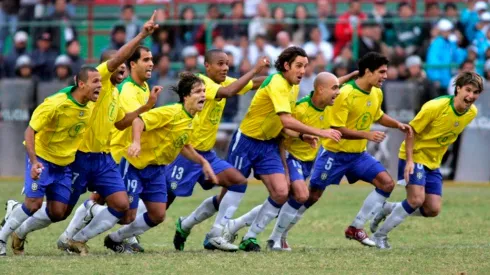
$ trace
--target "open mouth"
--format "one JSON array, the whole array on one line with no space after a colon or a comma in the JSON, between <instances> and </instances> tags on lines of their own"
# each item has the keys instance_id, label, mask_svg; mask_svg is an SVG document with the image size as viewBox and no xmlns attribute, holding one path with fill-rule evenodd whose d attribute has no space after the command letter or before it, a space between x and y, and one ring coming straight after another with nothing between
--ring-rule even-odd
<instances>
[{"instance_id":1,"label":"open mouth","mask_svg":"<svg viewBox=\"0 0 490 275\"><path fill-rule=\"evenodd\" d=\"M472 100L464 99L465 104L469 105L473 104L474 100Z\"/></svg>"}]
</instances>

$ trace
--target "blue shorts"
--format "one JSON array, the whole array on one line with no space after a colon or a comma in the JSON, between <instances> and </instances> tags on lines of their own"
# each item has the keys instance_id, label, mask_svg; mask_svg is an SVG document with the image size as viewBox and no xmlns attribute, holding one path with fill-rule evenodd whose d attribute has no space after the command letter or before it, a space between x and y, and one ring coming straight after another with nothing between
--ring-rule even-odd
<instances>
[{"instance_id":1,"label":"blue shorts","mask_svg":"<svg viewBox=\"0 0 490 275\"><path fill-rule=\"evenodd\" d=\"M443 178L439 168L432 170L421 164L414 163L414 173L409 176L409 184L424 186L426 194L432 194L442 196ZM402 159L399 159L398 172L398 184L406 186L407 184L404 179L404 172L406 161Z\"/></svg>"},{"instance_id":2,"label":"blue shorts","mask_svg":"<svg viewBox=\"0 0 490 275\"><path fill-rule=\"evenodd\" d=\"M60 166L47 161L37 156L38 162L42 163L44 168L38 180L33 180L30 175L31 165L29 158L26 153L25 164L25 179L24 192L27 198L42 198L45 196L48 201L58 201L68 205L71 194L72 177L71 171L69 166Z\"/></svg>"},{"instance_id":3,"label":"blue shorts","mask_svg":"<svg viewBox=\"0 0 490 275\"><path fill-rule=\"evenodd\" d=\"M192 195L194 187L198 181L204 190L210 190L216 185L210 181L206 181L202 170L202 166L189 160L182 155L179 155L170 165L166 166L165 171L167 182L167 190L171 191L175 196L182 197L187 197ZM196 151L209 162L213 170L216 175L228 169L233 168L233 166L224 160L219 158L214 151L205 151L207 152Z\"/></svg>"},{"instance_id":4,"label":"blue shorts","mask_svg":"<svg viewBox=\"0 0 490 275\"><path fill-rule=\"evenodd\" d=\"M312 168L313 168L314 161L307 161L309 162L297 160L295 157L288 153L287 162L289 173L289 175L291 183L295 181L300 180L306 181L306 179L310 176Z\"/></svg>"},{"instance_id":5,"label":"blue shorts","mask_svg":"<svg viewBox=\"0 0 490 275\"><path fill-rule=\"evenodd\" d=\"M251 173L252 168L254 171L254 175L257 179L261 175L267 175L279 173L286 174L281 159L279 149L279 141L276 139L264 141L258 140L248 137L239 131L237 131L233 136L228 153L227 161L231 164L247 178L248 178Z\"/></svg>"},{"instance_id":6,"label":"blue shorts","mask_svg":"<svg viewBox=\"0 0 490 275\"><path fill-rule=\"evenodd\" d=\"M117 165L110 154L106 153L86 153L78 151L76 155L75 161L71 166L73 174L73 190L72 198L70 198L70 205L75 205L81 194L85 193L87 190L96 192L105 198L117 192L126 191L126 189L121 174Z\"/></svg>"},{"instance_id":7,"label":"blue shorts","mask_svg":"<svg viewBox=\"0 0 490 275\"><path fill-rule=\"evenodd\" d=\"M130 205L130 209L134 209L138 208L138 204L139 198L146 202L150 202L167 203L167 189L165 173L165 166L157 165L150 165L140 170L128 163L126 172L123 179L127 189Z\"/></svg>"},{"instance_id":8,"label":"blue shorts","mask_svg":"<svg viewBox=\"0 0 490 275\"><path fill-rule=\"evenodd\" d=\"M332 184L338 185L345 174L350 184L352 184L360 180L372 183L375 177L380 173L386 170L381 163L368 153L367 152L357 153L347 153L341 152L335 153L324 150L317 160L314 166L314 170L311 177L310 186L317 189L323 190L328 186Z\"/></svg>"}]
</instances>

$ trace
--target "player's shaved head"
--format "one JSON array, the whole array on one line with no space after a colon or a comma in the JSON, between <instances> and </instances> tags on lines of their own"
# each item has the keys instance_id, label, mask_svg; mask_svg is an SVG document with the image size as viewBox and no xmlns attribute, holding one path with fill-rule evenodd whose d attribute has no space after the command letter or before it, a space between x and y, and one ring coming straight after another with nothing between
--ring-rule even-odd
<instances>
[{"instance_id":1,"label":"player's shaved head","mask_svg":"<svg viewBox=\"0 0 490 275\"><path fill-rule=\"evenodd\" d=\"M205 54L204 62L206 63L210 63L211 64L215 61L215 57L217 57L219 55L223 54L227 55L226 54L223 50L215 49L211 49L213 50L208 50Z\"/></svg>"},{"instance_id":2,"label":"player's shaved head","mask_svg":"<svg viewBox=\"0 0 490 275\"><path fill-rule=\"evenodd\" d=\"M111 49L104 51L101 56L100 59L100 63L102 63L112 58L117 52L117 50Z\"/></svg>"},{"instance_id":3,"label":"player's shaved head","mask_svg":"<svg viewBox=\"0 0 490 275\"><path fill-rule=\"evenodd\" d=\"M337 77L333 74L328 72L320 72L316 77L314 81L314 88L315 90L319 88L317 87L324 86L328 86L326 87L332 86L335 81L337 81Z\"/></svg>"}]
</instances>

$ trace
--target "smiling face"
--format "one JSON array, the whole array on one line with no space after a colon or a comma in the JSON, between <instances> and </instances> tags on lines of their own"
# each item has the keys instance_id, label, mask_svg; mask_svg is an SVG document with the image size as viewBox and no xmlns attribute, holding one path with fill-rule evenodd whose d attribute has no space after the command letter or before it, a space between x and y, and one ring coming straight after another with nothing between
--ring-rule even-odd
<instances>
[{"instance_id":1,"label":"smiling face","mask_svg":"<svg viewBox=\"0 0 490 275\"><path fill-rule=\"evenodd\" d=\"M152 54L151 52L144 49L140 49L140 57L136 62L132 61L131 64L131 72L136 74L138 78L144 81L146 81L151 78L151 74L154 66L152 59L153 59Z\"/></svg>"},{"instance_id":2,"label":"smiling face","mask_svg":"<svg viewBox=\"0 0 490 275\"><path fill-rule=\"evenodd\" d=\"M468 84L461 87L456 87L456 91L457 91L455 98L455 102L461 103L457 105L464 106L465 110L468 110L471 106L478 98L481 93L481 90L476 86L472 84Z\"/></svg>"},{"instance_id":3,"label":"smiling face","mask_svg":"<svg viewBox=\"0 0 490 275\"><path fill-rule=\"evenodd\" d=\"M306 71L306 67L308 64L308 58L303 56L298 55L291 63L285 62L284 67L286 71L284 73L283 71L283 76L287 79L290 84L297 85L299 84L301 80L304 76Z\"/></svg>"},{"instance_id":4,"label":"smiling face","mask_svg":"<svg viewBox=\"0 0 490 275\"><path fill-rule=\"evenodd\" d=\"M209 61L204 63L206 64L205 65L207 76L217 83L221 83L225 81L229 68L229 62L227 54L224 52L215 52L217 53L213 53Z\"/></svg>"}]
</instances>

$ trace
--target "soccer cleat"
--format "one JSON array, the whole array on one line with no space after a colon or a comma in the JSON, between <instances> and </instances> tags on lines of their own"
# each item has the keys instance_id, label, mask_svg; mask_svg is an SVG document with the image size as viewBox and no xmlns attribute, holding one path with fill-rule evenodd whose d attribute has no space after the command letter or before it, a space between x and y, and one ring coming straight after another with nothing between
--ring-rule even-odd
<instances>
[{"instance_id":1,"label":"soccer cleat","mask_svg":"<svg viewBox=\"0 0 490 275\"><path fill-rule=\"evenodd\" d=\"M257 241L256 238L251 238L244 240L243 238L239 246L239 249L248 252L260 252L261 250L260 246Z\"/></svg>"},{"instance_id":2,"label":"soccer cleat","mask_svg":"<svg viewBox=\"0 0 490 275\"><path fill-rule=\"evenodd\" d=\"M123 242L117 242L112 240L109 235L107 235L104 240L104 246L109 249L117 253L127 253L131 254L133 253L132 249L127 249L124 244Z\"/></svg>"},{"instance_id":3,"label":"soccer cleat","mask_svg":"<svg viewBox=\"0 0 490 275\"><path fill-rule=\"evenodd\" d=\"M273 240L268 240L267 243L267 247L266 245L267 250L272 251L281 251L283 250L281 246L281 241L277 242Z\"/></svg>"},{"instance_id":4,"label":"soccer cleat","mask_svg":"<svg viewBox=\"0 0 490 275\"><path fill-rule=\"evenodd\" d=\"M6 256L6 244L5 242L0 240L0 256Z\"/></svg>"},{"instance_id":5,"label":"soccer cleat","mask_svg":"<svg viewBox=\"0 0 490 275\"><path fill-rule=\"evenodd\" d=\"M207 235L208 242L217 249L222 251L231 252L235 252L238 250L238 246L232 244L228 242L221 236L213 237L209 237L209 239Z\"/></svg>"},{"instance_id":6,"label":"soccer cleat","mask_svg":"<svg viewBox=\"0 0 490 275\"><path fill-rule=\"evenodd\" d=\"M125 246L125 249L130 250L137 253L142 253L144 252L144 248L139 244L139 240L137 236L134 236L123 241Z\"/></svg>"},{"instance_id":7,"label":"soccer cleat","mask_svg":"<svg viewBox=\"0 0 490 275\"><path fill-rule=\"evenodd\" d=\"M375 244L372 240L370 240L364 229L358 229L352 226L349 226L345 231L345 237L348 239L355 240L359 241L363 245L372 247L376 246L376 242Z\"/></svg>"},{"instance_id":8,"label":"soccer cleat","mask_svg":"<svg viewBox=\"0 0 490 275\"><path fill-rule=\"evenodd\" d=\"M214 245L209 242L209 235L207 234L206 233L205 238L203 242L203 247L207 250L215 250L217 249Z\"/></svg>"},{"instance_id":9,"label":"soccer cleat","mask_svg":"<svg viewBox=\"0 0 490 275\"><path fill-rule=\"evenodd\" d=\"M280 243L281 241L281 247L283 251L292 251L292 250L288 243L286 238L284 237L282 237Z\"/></svg>"},{"instance_id":10,"label":"soccer cleat","mask_svg":"<svg viewBox=\"0 0 490 275\"><path fill-rule=\"evenodd\" d=\"M377 230L381 222L386 219L387 215L383 209L382 207L376 214L372 220L370 224L370 229L372 233L375 233Z\"/></svg>"},{"instance_id":11,"label":"soccer cleat","mask_svg":"<svg viewBox=\"0 0 490 275\"><path fill-rule=\"evenodd\" d=\"M21 203L15 200L8 200L5 204L5 209L6 211L5 216L0 225L3 227L11 214L14 208L21 205Z\"/></svg>"},{"instance_id":12,"label":"soccer cleat","mask_svg":"<svg viewBox=\"0 0 490 275\"><path fill-rule=\"evenodd\" d=\"M186 240L190 233L183 230L181 224L184 217L179 217L176 222L176 229L173 242L176 250L183 251L184 249L185 244Z\"/></svg>"},{"instance_id":13,"label":"soccer cleat","mask_svg":"<svg viewBox=\"0 0 490 275\"><path fill-rule=\"evenodd\" d=\"M24 255L24 247L25 239L23 239L19 238L17 234L14 231L11 235L12 240L11 245L12 250L14 255Z\"/></svg>"},{"instance_id":14,"label":"soccer cleat","mask_svg":"<svg viewBox=\"0 0 490 275\"><path fill-rule=\"evenodd\" d=\"M89 252L88 249L88 247L85 242L81 242L72 240L69 240L68 243L68 249L76 253L80 254L80 256L87 256Z\"/></svg>"},{"instance_id":15,"label":"soccer cleat","mask_svg":"<svg viewBox=\"0 0 490 275\"><path fill-rule=\"evenodd\" d=\"M64 240L61 238L60 237L57 241L57 247L59 250L67 252L67 253L72 254L73 251L71 251L69 246L68 242Z\"/></svg>"},{"instance_id":16,"label":"soccer cleat","mask_svg":"<svg viewBox=\"0 0 490 275\"><path fill-rule=\"evenodd\" d=\"M383 250L387 250L391 249L391 246L388 241L388 237L386 236L379 236L373 235L373 239L376 244L376 247Z\"/></svg>"},{"instance_id":17,"label":"soccer cleat","mask_svg":"<svg viewBox=\"0 0 490 275\"><path fill-rule=\"evenodd\" d=\"M233 244L237 238L238 236L237 232L232 231L234 220L228 220L223 229L223 237L228 243Z\"/></svg>"}]
</instances>

